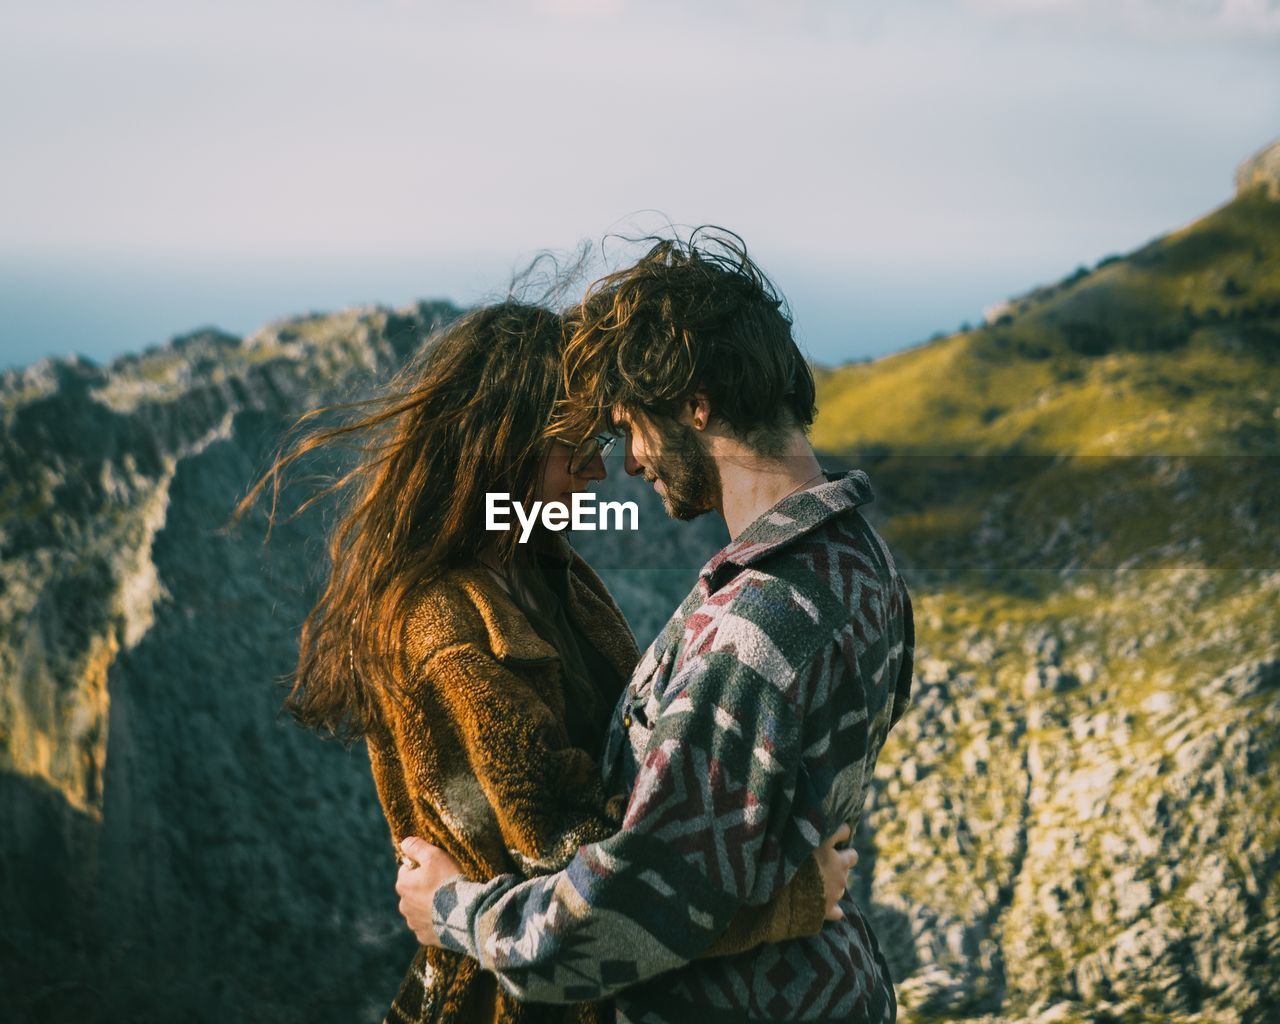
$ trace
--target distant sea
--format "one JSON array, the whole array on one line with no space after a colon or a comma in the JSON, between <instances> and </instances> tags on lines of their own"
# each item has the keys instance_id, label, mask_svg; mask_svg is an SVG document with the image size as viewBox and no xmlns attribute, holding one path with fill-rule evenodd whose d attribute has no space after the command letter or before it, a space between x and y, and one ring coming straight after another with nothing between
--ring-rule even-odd
<instances>
[{"instance_id":1,"label":"distant sea","mask_svg":"<svg viewBox=\"0 0 1280 1024\"><path fill-rule=\"evenodd\" d=\"M0 258L0 369L26 365L46 356L77 353L99 363L143 350L200 327L213 326L243 336L275 319L311 312L330 312L356 304L407 305L419 299L445 298L463 306L502 296L512 269L511 262L485 256L449 261L432 258L371 261L172 258ZM795 317L797 336L811 360L830 365L881 355L981 320L983 309L1013 292L1023 292L1039 282L1025 268L851 267L846 272L831 268L767 267L787 297ZM1073 267L1046 267L1039 280L1057 279Z\"/></svg>"}]
</instances>

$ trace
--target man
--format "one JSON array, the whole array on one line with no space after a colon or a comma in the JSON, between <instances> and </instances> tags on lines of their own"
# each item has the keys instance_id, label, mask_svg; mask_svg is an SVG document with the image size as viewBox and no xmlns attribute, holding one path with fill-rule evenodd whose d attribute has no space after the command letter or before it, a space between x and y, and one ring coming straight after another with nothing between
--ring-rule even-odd
<instances>
[{"instance_id":1,"label":"man","mask_svg":"<svg viewBox=\"0 0 1280 1024\"><path fill-rule=\"evenodd\" d=\"M683 520L714 510L725 518L732 540L701 569L697 584L645 654L614 714L604 757L605 776L615 792L630 794L622 829L613 838L581 847L564 871L526 881L512 875L477 884L462 879L453 860L418 838L407 839L398 884L402 911L421 941L468 954L524 1001L565 1002L615 997L620 1021L714 1024L724 1021L892 1022L897 1008L887 965L864 915L848 897L819 934L720 958L693 959L724 931L738 907L761 905L789 879L826 836L859 820L881 745L909 700L914 638L910 599L887 547L857 509L873 498L864 473L824 474L805 436L814 416L815 384L770 284L736 241L695 237L687 244L662 241L634 266L603 279L584 298L566 354L567 404L581 416L576 433L604 414L627 434L626 470L651 481L670 515Z\"/></svg>"}]
</instances>

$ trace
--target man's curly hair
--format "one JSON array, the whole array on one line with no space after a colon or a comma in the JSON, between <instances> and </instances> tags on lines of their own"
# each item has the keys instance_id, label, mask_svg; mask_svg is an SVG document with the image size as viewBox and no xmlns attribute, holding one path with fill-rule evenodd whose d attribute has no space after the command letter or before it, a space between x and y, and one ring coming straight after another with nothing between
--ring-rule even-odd
<instances>
[{"instance_id":1,"label":"man's curly hair","mask_svg":"<svg viewBox=\"0 0 1280 1024\"><path fill-rule=\"evenodd\" d=\"M779 292L748 255L741 238L720 228L702 227L692 232L687 241L654 238L648 253L630 268L611 273L593 283L580 304L566 315L565 392L561 423L566 436L584 436L605 422L614 406L663 422L675 418L684 401L701 391L708 397L712 417L725 423L737 438L764 457L779 456L787 431L808 428L816 415L814 375L792 336L792 322Z\"/></svg>"}]
</instances>

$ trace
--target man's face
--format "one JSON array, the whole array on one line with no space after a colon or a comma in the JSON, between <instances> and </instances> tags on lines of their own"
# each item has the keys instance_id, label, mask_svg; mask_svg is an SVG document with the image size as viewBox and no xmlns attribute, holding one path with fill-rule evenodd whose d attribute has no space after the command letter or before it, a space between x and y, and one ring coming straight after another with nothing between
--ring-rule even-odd
<instances>
[{"instance_id":1,"label":"man's face","mask_svg":"<svg viewBox=\"0 0 1280 1024\"><path fill-rule=\"evenodd\" d=\"M685 423L677 421L654 421L643 414L614 408L612 418L615 428L625 434L626 444L625 470L630 476L642 475L654 485L668 515L679 520L690 520L719 507L721 503L721 480L715 461L707 452L697 430Z\"/></svg>"}]
</instances>

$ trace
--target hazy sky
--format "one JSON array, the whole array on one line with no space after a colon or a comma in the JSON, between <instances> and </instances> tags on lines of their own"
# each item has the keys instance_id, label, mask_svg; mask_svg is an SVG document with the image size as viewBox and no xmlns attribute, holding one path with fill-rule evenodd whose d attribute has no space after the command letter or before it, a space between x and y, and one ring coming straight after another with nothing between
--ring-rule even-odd
<instances>
[{"instance_id":1,"label":"hazy sky","mask_svg":"<svg viewBox=\"0 0 1280 1024\"><path fill-rule=\"evenodd\" d=\"M7 1L0 20L0 367L74 350L102 360L210 322L243 333L286 313L441 296L469 303L501 290L512 268L543 247L564 251L610 232L710 222L736 229L790 299L801 339L814 358L830 363L897 348L980 316L984 306L1189 221L1229 198L1235 164L1280 134L1280 0L699 0L478 0L469 4L409 0Z\"/></svg>"}]
</instances>

